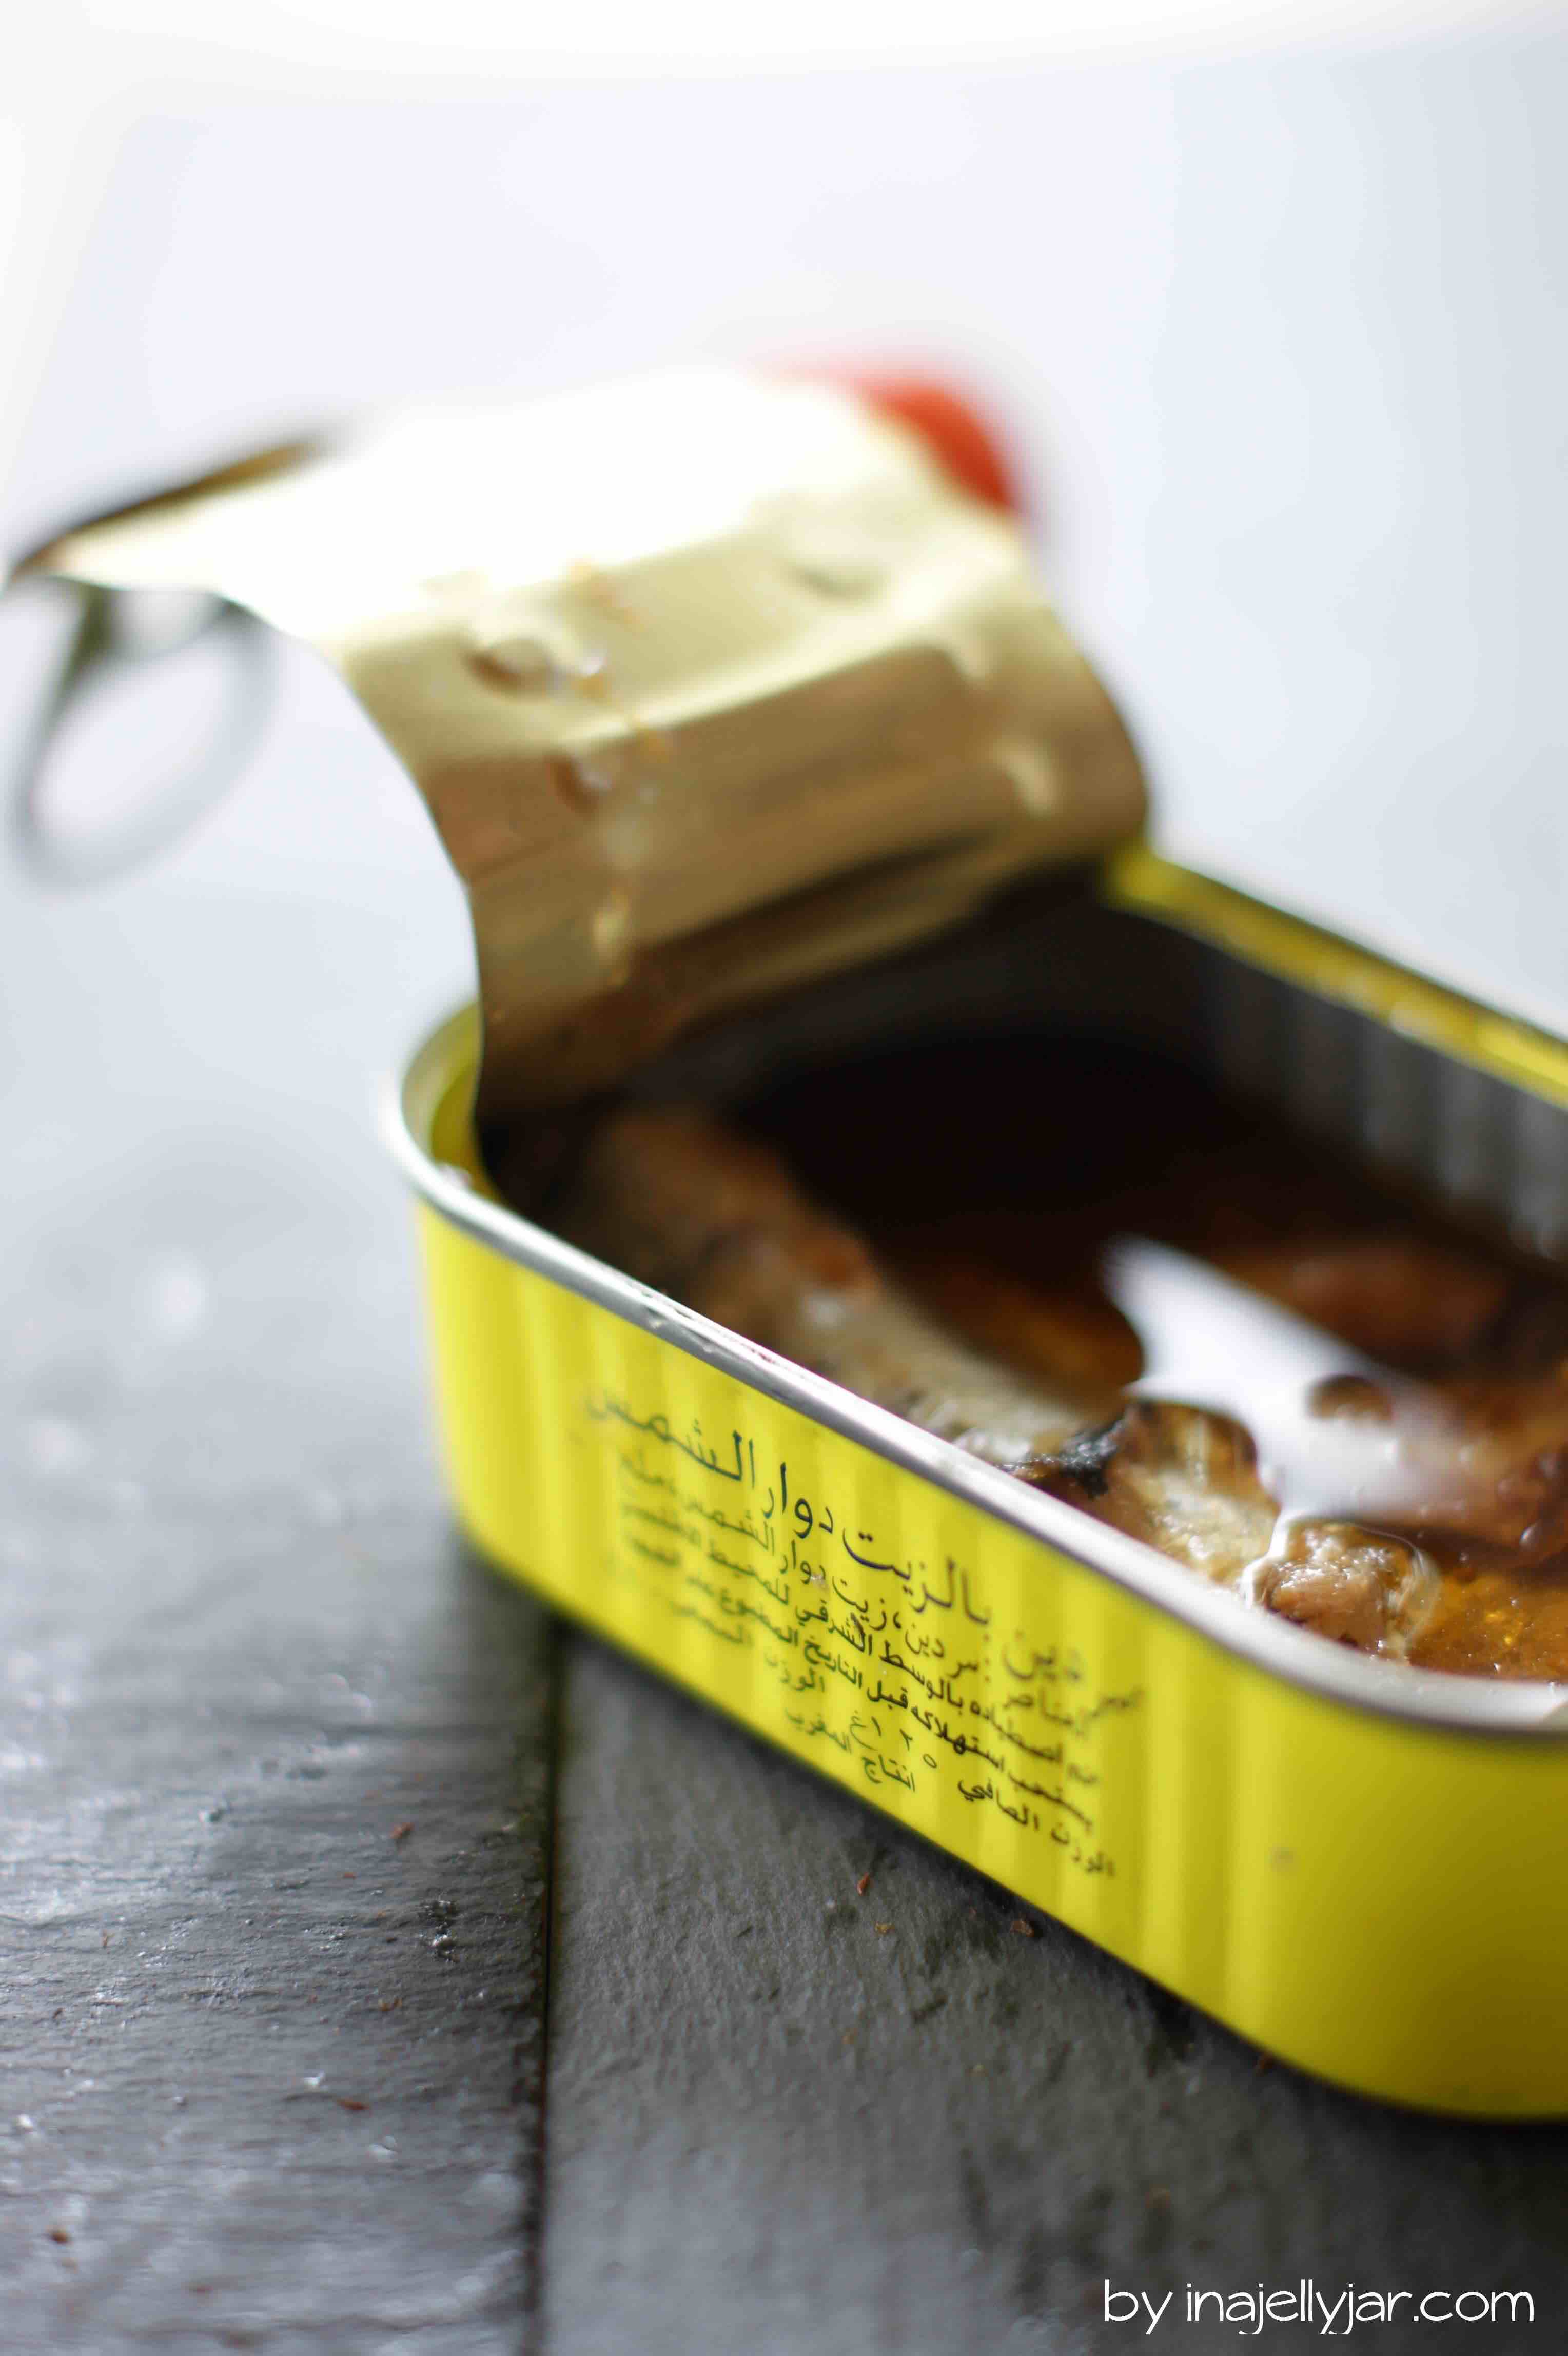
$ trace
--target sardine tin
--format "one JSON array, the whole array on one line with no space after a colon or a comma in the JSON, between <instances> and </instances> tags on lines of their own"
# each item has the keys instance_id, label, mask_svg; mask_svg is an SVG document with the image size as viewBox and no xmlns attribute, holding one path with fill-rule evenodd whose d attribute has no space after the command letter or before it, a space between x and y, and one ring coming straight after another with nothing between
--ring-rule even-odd
<instances>
[{"instance_id":1,"label":"sardine tin","mask_svg":"<svg viewBox=\"0 0 1568 2356\"><path fill-rule=\"evenodd\" d=\"M420 1047L387 1115L390 1139L421 1200L440 1418L457 1513L483 1551L577 1619L1284 2059L1365 2094L1499 2118L1568 2115L1568 2044L1557 2028L1568 1902L1563 1689L1415 1673L1350 1655L1212 1590L1155 1553L633 1282L512 1212L487 1187L471 1116L481 1044L476 1007ZM647 954L651 1033L608 1026L587 1043L625 1069L690 1018L802 990L805 1036L833 1052L839 975L910 1021L921 997L906 967L856 969L948 927L1004 882L1126 841L1143 809L1137 766L1112 707L1033 585L1014 527L965 503L912 442L839 396L719 374L499 412L407 418L334 445L293 448L80 528L28 561L105 594L143 585L203 588L315 644L336 662L417 781L471 890L483 982L488 1108L516 1113L552 1055L562 1085L609 1075L573 1059L576 1008L622 993ZM1568 1047L1132 847L1105 869L1107 896L1178 930L1126 918L1070 988L1369 1155L1509 1223L1534 1248L1568 1250ZM940 1007L1028 1006L1064 933L1058 910L1009 966L972 934L941 981ZM689 853L692 814L662 787L673 740L714 841L733 820L748 830L744 877ZM695 519L633 444L662 433L713 495ZM865 765L903 712L919 723L897 758ZM644 637L630 591L642 587L670 625ZM724 1030L693 1041L694 1070L725 1059ZM1146 972L1135 941L1159 938L1165 969Z\"/></svg>"},{"instance_id":2,"label":"sardine tin","mask_svg":"<svg viewBox=\"0 0 1568 2356\"><path fill-rule=\"evenodd\" d=\"M1441 2111L1517 2118L1568 2114L1568 2042L1560 2030L1568 1760L1562 1688L1423 1673L1367 1659L1240 1605L1153 1552L624 1278L508 1209L487 1188L468 1119L477 1026L470 1009L424 1043L387 1114L390 1141L420 1198L440 1422L457 1513L481 1551L578 1620L1283 2059L1357 2091ZM1209 936L1261 928L1276 974L1305 964L1365 1014L1393 982L1393 969L1342 943L1332 945L1139 852L1112 872L1110 890ZM1568 1052L1406 978L1404 1004L1490 1077L1552 1112L1568 1098ZM1219 950L1239 986L1249 969Z\"/></svg>"}]
</instances>

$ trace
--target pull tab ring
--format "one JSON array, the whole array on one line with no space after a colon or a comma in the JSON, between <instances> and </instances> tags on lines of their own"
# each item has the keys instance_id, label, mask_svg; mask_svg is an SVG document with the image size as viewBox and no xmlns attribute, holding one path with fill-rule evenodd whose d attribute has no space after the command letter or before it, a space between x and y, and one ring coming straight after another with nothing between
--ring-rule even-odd
<instances>
[{"instance_id":1,"label":"pull tab ring","mask_svg":"<svg viewBox=\"0 0 1568 2356\"><path fill-rule=\"evenodd\" d=\"M72 887L111 881L140 866L184 835L230 789L260 739L271 701L273 667L268 636L253 615L222 598L202 594L180 599L180 626L170 631L164 597L76 583L77 619L66 653L23 746L11 793L13 839L21 861L37 877L55 886ZM148 671L201 643L220 643L227 659L230 681L222 719L191 764L147 787L129 811L88 830L64 827L51 806L52 763L62 733L75 712L116 676Z\"/></svg>"}]
</instances>

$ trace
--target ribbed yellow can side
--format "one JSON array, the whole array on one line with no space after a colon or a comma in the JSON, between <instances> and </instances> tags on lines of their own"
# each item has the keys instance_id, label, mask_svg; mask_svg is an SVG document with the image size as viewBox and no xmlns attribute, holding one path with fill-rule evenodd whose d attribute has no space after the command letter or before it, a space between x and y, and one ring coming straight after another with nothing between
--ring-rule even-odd
<instances>
[{"instance_id":1,"label":"ribbed yellow can side","mask_svg":"<svg viewBox=\"0 0 1568 2356\"><path fill-rule=\"evenodd\" d=\"M1408 1722L1296 1687L1227 1650L1101 1573L538 1272L424 1205L438 1408L457 1512L478 1547L564 1612L1281 2057L1359 2091L1443 2111L1519 2117L1568 2115L1568 2037L1562 2027L1561 1958L1568 1949L1568 1743Z\"/></svg>"}]
</instances>

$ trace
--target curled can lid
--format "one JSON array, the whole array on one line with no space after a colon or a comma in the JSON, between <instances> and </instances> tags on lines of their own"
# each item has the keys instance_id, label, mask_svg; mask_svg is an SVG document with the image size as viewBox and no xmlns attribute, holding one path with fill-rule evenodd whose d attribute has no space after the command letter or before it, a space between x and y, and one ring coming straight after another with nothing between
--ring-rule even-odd
<instances>
[{"instance_id":1,"label":"curled can lid","mask_svg":"<svg viewBox=\"0 0 1568 2356\"><path fill-rule=\"evenodd\" d=\"M483 1015L482 1121L608 1085L695 1021L927 937L1015 877L1104 848L1137 830L1144 802L1137 760L1115 709L1047 604L1020 529L997 505L1005 477L973 416L891 392L716 369L671 371L524 402L393 412L326 442L257 459L70 530L21 567L105 587L207 590L319 648L335 663L424 795L472 904Z\"/></svg>"}]
</instances>

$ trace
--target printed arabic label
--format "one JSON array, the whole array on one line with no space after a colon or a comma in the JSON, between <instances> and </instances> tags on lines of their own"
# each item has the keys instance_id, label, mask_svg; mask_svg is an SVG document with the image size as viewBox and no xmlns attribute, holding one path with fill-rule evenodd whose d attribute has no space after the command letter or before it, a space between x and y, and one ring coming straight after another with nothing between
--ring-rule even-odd
<instances>
[{"instance_id":1,"label":"printed arabic label","mask_svg":"<svg viewBox=\"0 0 1568 2356\"><path fill-rule=\"evenodd\" d=\"M956 1811L1005 1821L1015 1837L1056 1851L1055 1863L1084 1877L1117 1875L1103 1821L1108 1731L1143 1706L1138 1687L1109 1687L1078 1643L1045 1644L1020 1625L982 1550L958 1554L939 1544L910 1553L868 1516L864 1483L824 1486L820 1442L815 1467L791 1462L749 1418L712 1437L698 1416L681 1425L650 1402L599 1387L583 1400L581 1431L604 1456L613 1518L605 1568L615 1589L638 1590L642 1619L667 1617L670 1645L692 1669L705 1653L709 1673L691 1680L731 1700L748 1690L765 1708L742 1712L789 1729L794 1748L926 1829ZM779 1414L758 1401L764 1427Z\"/></svg>"}]
</instances>

